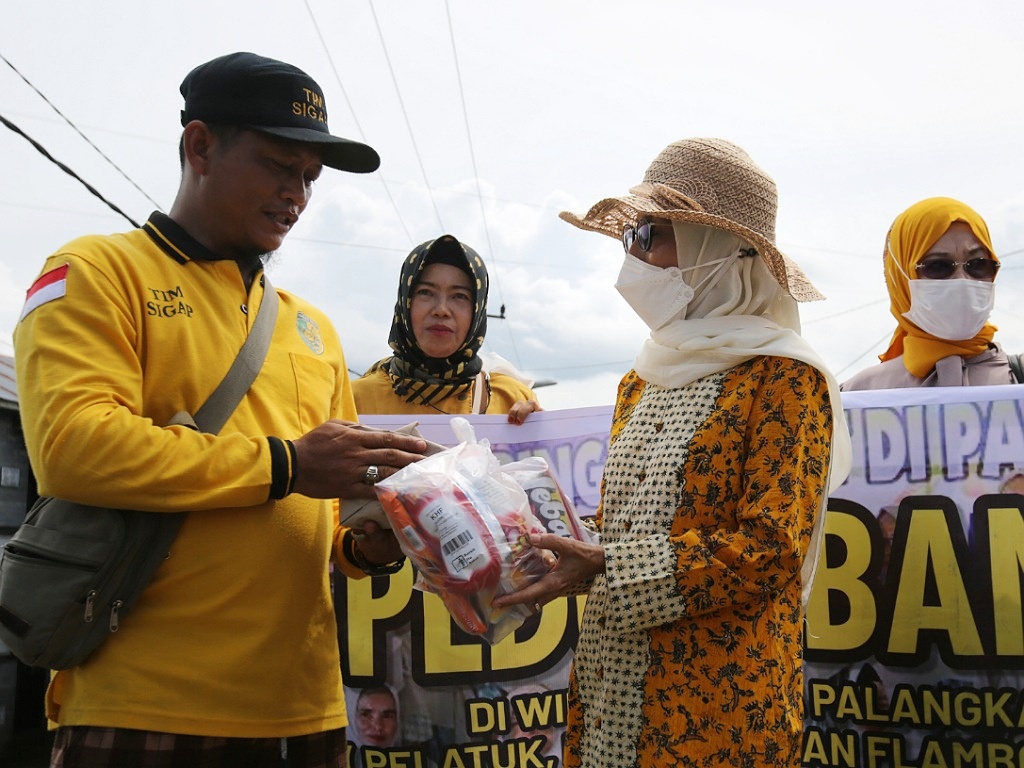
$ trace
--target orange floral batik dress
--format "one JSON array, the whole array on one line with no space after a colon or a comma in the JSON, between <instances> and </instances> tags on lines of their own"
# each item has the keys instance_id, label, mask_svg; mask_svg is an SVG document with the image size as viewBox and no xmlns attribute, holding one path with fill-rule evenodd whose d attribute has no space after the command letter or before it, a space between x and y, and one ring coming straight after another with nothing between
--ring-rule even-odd
<instances>
[{"instance_id":1,"label":"orange floral batik dress","mask_svg":"<svg viewBox=\"0 0 1024 768\"><path fill-rule=\"evenodd\" d=\"M589 591L570 683L565 765L587 768L626 768L630 766L798 766L802 725L801 565L826 488L833 418L825 376L804 361L765 355L674 390L647 383L631 371L621 383L612 426L612 440L604 472L600 521L607 568Z\"/></svg>"}]
</instances>

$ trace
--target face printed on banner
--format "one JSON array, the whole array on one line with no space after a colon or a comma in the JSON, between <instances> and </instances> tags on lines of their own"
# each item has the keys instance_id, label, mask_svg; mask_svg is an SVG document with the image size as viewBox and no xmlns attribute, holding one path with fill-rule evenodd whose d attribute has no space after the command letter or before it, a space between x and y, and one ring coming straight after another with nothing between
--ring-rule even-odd
<instances>
[{"instance_id":1,"label":"face printed on banner","mask_svg":"<svg viewBox=\"0 0 1024 768\"><path fill-rule=\"evenodd\" d=\"M1024 474L1017 470L1004 481L1000 487L1000 492L1005 493L1024 494Z\"/></svg>"},{"instance_id":2,"label":"face printed on banner","mask_svg":"<svg viewBox=\"0 0 1024 768\"><path fill-rule=\"evenodd\" d=\"M391 691L385 688L366 690L359 695L356 707L356 728L363 744L372 747L392 747L395 743L398 731L397 704Z\"/></svg>"},{"instance_id":3,"label":"face printed on banner","mask_svg":"<svg viewBox=\"0 0 1024 768\"><path fill-rule=\"evenodd\" d=\"M561 758L563 752L564 728L549 722L540 727L524 728L520 713L544 709L545 704L550 705L545 699L552 695L548 687L539 683L527 683L509 691L507 695L513 714L511 728L504 740L531 740L543 736L545 740L542 755ZM559 695L564 697L564 692Z\"/></svg>"}]
</instances>

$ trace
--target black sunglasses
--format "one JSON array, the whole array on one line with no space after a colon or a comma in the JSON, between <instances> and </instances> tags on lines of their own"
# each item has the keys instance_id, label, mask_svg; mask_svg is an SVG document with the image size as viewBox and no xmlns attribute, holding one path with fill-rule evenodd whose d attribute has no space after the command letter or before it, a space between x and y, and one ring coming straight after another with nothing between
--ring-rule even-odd
<instances>
[{"instance_id":1,"label":"black sunglasses","mask_svg":"<svg viewBox=\"0 0 1024 768\"><path fill-rule=\"evenodd\" d=\"M964 262L958 262L951 259L933 259L920 262L915 267L920 276L926 279L948 279L955 274L959 266L963 266L965 272L970 278L984 280L993 280L1001 264L990 258L982 257L970 259Z\"/></svg>"},{"instance_id":2,"label":"black sunglasses","mask_svg":"<svg viewBox=\"0 0 1024 768\"><path fill-rule=\"evenodd\" d=\"M645 219L640 221L634 226L626 225L623 230L622 239L624 249L627 253L635 242L638 246L640 251L645 253L649 251L652 245L653 229L659 226L672 226L669 224L654 224Z\"/></svg>"}]
</instances>

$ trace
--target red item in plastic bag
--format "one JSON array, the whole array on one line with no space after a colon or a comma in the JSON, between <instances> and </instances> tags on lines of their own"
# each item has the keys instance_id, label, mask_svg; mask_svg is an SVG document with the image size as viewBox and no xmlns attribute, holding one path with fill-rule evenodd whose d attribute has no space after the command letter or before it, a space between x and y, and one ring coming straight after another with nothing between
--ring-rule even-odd
<instances>
[{"instance_id":1,"label":"red item in plastic bag","mask_svg":"<svg viewBox=\"0 0 1024 768\"><path fill-rule=\"evenodd\" d=\"M555 562L552 552L530 546L529 536L546 532L544 527L531 510L522 487L504 472L485 444L464 443L410 465L375 486L376 493L391 523L391 527L402 548L418 570L416 587L439 594L456 623L466 632L481 636L493 644L517 628L531 615L530 609L520 605L498 610L491 605L495 597L515 592L547 573Z\"/></svg>"}]
</instances>

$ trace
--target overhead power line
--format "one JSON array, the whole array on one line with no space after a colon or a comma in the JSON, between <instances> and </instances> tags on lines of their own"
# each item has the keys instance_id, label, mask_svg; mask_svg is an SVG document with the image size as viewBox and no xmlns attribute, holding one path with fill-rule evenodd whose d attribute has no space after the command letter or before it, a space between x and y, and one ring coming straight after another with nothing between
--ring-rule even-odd
<instances>
[{"instance_id":1,"label":"overhead power line","mask_svg":"<svg viewBox=\"0 0 1024 768\"><path fill-rule=\"evenodd\" d=\"M476 197L479 201L489 254L494 252L480 185L469 122L450 13L446 2L446 13L456 72L473 173L477 189ZM431 187L404 103L372 0L367 0L370 8L393 83L422 175L436 215L443 231L444 223ZM363 139L363 132L353 106L346 92L329 48L308 0L304 0L305 7L343 95L359 134L359 138ZM378 172L378 176L406 234L408 240L412 243L412 237L387 182ZM522 366L511 327L509 327L509 335L516 364ZM505 304L501 289L496 273L491 283L496 287L501 303Z\"/></svg>"},{"instance_id":2,"label":"overhead power line","mask_svg":"<svg viewBox=\"0 0 1024 768\"><path fill-rule=\"evenodd\" d=\"M834 319L847 314L860 311L867 308L890 302L888 296L882 299L870 301L841 311L807 320L801 319L801 326L805 327L817 323Z\"/></svg>"},{"instance_id":3,"label":"overhead power line","mask_svg":"<svg viewBox=\"0 0 1024 768\"><path fill-rule=\"evenodd\" d=\"M28 141L45 157L66 173L81 183L89 191L114 211L123 217L137 229L140 225L114 204L108 200L97 190L66 165L53 157L42 145L0 114L0 120L7 128L20 135Z\"/></svg>"},{"instance_id":4,"label":"overhead power line","mask_svg":"<svg viewBox=\"0 0 1024 768\"><path fill-rule=\"evenodd\" d=\"M115 163L105 154L29 80L4 56L0 53L0 58L34 91L92 148L139 192L159 210L163 210L159 204L154 200L131 178ZM24 133L21 134L27 138Z\"/></svg>"},{"instance_id":5,"label":"overhead power line","mask_svg":"<svg viewBox=\"0 0 1024 768\"><path fill-rule=\"evenodd\" d=\"M372 1L368 3L388 69L410 139L429 197L442 232L447 231L432 190L422 158L402 96L374 6Z\"/></svg>"},{"instance_id":6,"label":"overhead power line","mask_svg":"<svg viewBox=\"0 0 1024 768\"><path fill-rule=\"evenodd\" d=\"M854 357L851 361L841 368L833 372L837 378L852 367L863 358L875 349L891 335L891 332L886 332L862 352Z\"/></svg>"},{"instance_id":7,"label":"overhead power line","mask_svg":"<svg viewBox=\"0 0 1024 768\"><path fill-rule=\"evenodd\" d=\"M480 177L476 161L465 96L450 10L448 0L445 0L445 9L455 68L458 89L462 111L473 175L476 188L487 245L488 254L496 260L480 183ZM521 368L522 365L515 339L513 326L508 324L509 338L516 364ZM498 290L499 298L504 309L505 303L500 281L495 279L494 283Z\"/></svg>"},{"instance_id":8,"label":"overhead power line","mask_svg":"<svg viewBox=\"0 0 1024 768\"><path fill-rule=\"evenodd\" d=\"M303 0L316 33L330 65L336 82L340 89L353 120L360 140L365 141L365 134L360 124L330 52L308 0ZM407 241L412 243L412 236L387 182L377 170L376 175L380 180L391 205L397 216L406 236Z\"/></svg>"}]
</instances>

